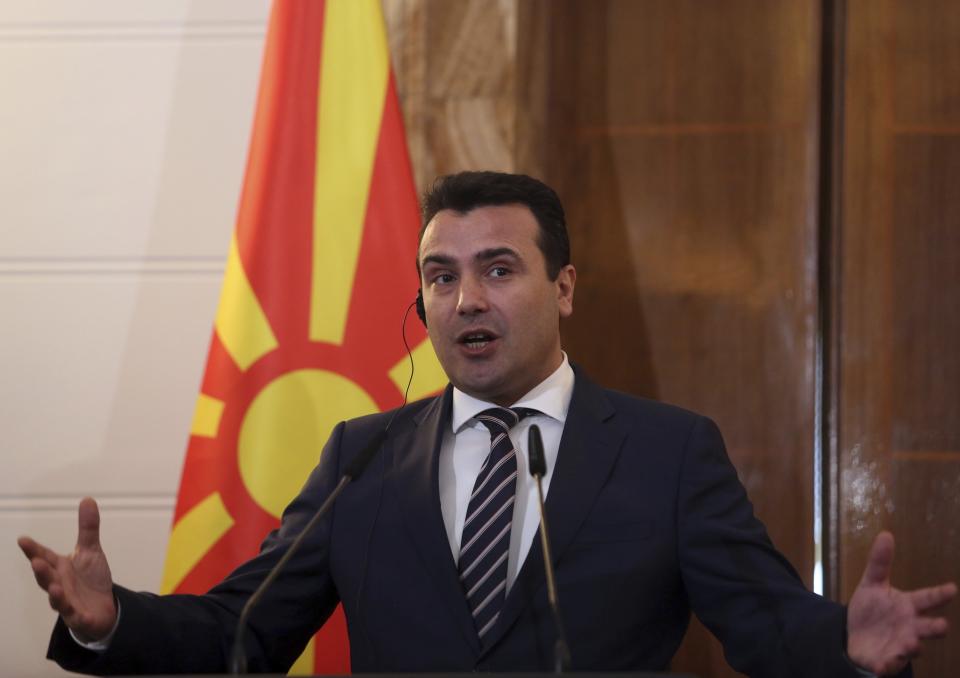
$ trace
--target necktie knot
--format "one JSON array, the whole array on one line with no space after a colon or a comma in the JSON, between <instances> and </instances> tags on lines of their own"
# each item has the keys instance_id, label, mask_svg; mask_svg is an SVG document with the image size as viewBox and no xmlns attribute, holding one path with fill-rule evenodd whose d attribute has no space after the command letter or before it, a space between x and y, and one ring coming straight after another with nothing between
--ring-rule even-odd
<instances>
[{"instance_id":1,"label":"necktie knot","mask_svg":"<svg viewBox=\"0 0 960 678\"><path fill-rule=\"evenodd\" d=\"M478 414L475 418L483 424L490 432L492 437L502 433L506 433L524 418L538 413L537 411L527 408L508 408L496 407L485 410Z\"/></svg>"}]
</instances>

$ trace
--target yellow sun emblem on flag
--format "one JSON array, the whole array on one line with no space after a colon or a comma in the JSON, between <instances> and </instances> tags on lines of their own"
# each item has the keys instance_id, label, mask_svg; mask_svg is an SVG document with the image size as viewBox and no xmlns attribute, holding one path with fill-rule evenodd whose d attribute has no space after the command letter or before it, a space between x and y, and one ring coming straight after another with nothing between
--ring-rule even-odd
<instances>
[{"instance_id":1,"label":"yellow sun emblem on flag","mask_svg":"<svg viewBox=\"0 0 960 678\"><path fill-rule=\"evenodd\" d=\"M378 0L275 2L267 38L254 128L234 238L231 242L210 351L192 425L160 592L203 593L257 552L260 543L317 464L326 438L339 421L400 405L410 368L401 338L401 318L416 293L415 256L419 216L395 86L390 72L385 30ZM294 667L298 673L341 673L349 669L343 616L338 611L319 634L316 654L312 642ZM410 401L438 392L447 382L421 324L414 319L405 327L416 367Z\"/></svg>"}]
</instances>

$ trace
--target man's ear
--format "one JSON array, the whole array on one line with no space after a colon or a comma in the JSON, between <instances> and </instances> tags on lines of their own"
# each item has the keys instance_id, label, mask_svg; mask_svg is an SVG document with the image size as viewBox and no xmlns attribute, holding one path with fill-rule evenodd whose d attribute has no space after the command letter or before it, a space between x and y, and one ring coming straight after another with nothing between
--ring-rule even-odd
<instances>
[{"instance_id":1,"label":"man's ear","mask_svg":"<svg viewBox=\"0 0 960 678\"><path fill-rule=\"evenodd\" d=\"M558 306L561 317L569 317L573 311L573 300L576 277L576 271L573 265L568 264L560 270L555 282L557 291Z\"/></svg>"}]
</instances>

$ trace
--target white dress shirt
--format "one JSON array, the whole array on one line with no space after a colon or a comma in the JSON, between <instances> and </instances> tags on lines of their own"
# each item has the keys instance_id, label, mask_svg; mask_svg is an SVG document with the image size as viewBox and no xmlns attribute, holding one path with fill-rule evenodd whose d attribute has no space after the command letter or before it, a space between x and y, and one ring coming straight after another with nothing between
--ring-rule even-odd
<instances>
[{"instance_id":1,"label":"white dress shirt","mask_svg":"<svg viewBox=\"0 0 960 678\"><path fill-rule=\"evenodd\" d=\"M507 590L511 587L528 553L539 526L539 513L535 481L529 472L527 452L527 437L530 426L535 424L541 429L547 470L542 482L546 499L573 390L574 373L564 353L562 363L551 375L511 406L534 409L541 413L523 419L509 434L517 453L518 476L508 559ZM441 510L454 561L459 559L461 537L470 495L484 461L490 452L490 432L475 416L479 413L497 405L477 399L455 388L453 392L451 424L445 431L439 458L439 487Z\"/></svg>"}]
</instances>

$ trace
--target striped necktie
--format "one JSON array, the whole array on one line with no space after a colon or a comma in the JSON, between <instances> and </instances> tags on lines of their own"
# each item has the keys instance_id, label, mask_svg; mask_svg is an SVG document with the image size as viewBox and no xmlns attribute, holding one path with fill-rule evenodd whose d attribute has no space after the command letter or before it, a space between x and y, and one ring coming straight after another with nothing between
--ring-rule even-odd
<instances>
[{"instance_id":1,"label":"striped necktie","mask_svg":"<svg viewBox=\"0 0 960 678\"><path fill-rule=\"evenodd\" d=\"M479 473L469 501L461 539L461 547L458 565L460 577L481 643L489 631L494 627L505 599L509 546L518 471L515 450L508 431L523 418L536 412L525 409L490 408L474 417L489 429L491 437L491 450Z\"/></svg>"}]
</instances>

